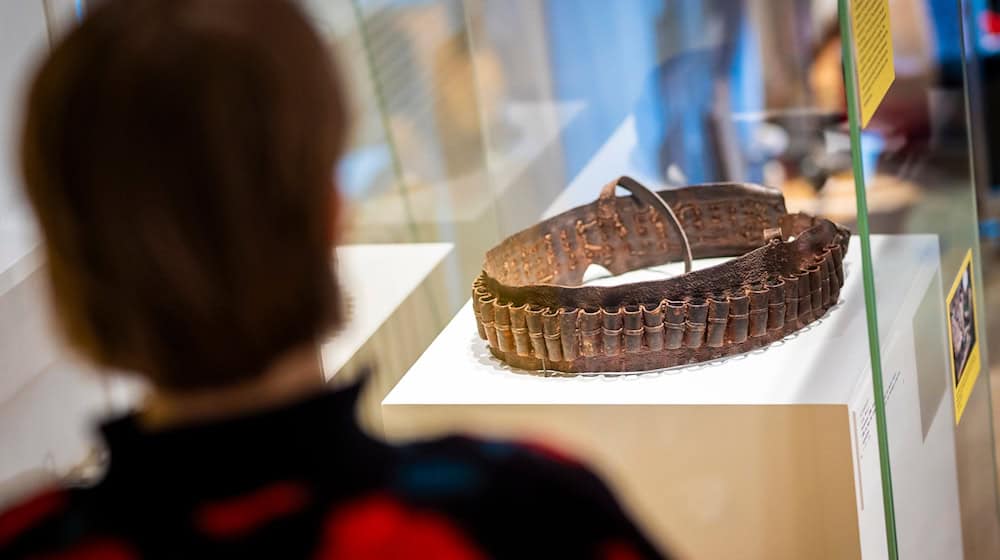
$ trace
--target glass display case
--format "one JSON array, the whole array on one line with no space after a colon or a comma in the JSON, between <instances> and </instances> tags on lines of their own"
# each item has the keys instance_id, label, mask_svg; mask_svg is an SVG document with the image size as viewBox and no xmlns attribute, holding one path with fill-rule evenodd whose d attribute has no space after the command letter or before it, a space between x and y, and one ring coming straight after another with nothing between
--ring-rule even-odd
<instances>
[{"instance_id":1,"label":"glass display case","mask_svg":"<svg viewBox=\"0 0 1000 560\"><path fill-rule=\"evenodd\" d=\"M989 181L987 168L975 159L970 115L981 102L979 89L967 86L967 76L974 76L976 19L970 5L964 2L931 2L919 13L900 14L900 26L922 24L921 31L913 30L911 43L902 41L893 16L896 78L871 116L863 115L864 80L858 67L863 59L862 47L844 50L848 77L858 76L855 87L847 88L854 161L852 176L858 197L859 237L871 240L870 260L864 268L873 381L885 395L882 434L882 485L890 550L900 558L926 555L920 535L925 529L912 513L935 503L940 521L960 526L965 557L996 556L996 478L985 327L982 318L985 313L978 231L977 184ZM892 260L905 250L900 242L915 242L913 260L927 271L913 274L925 288L909 293L900 290L900 269ZM914 296L914 314L893 318L893 306ZM944 448L931 448L935 431L948 432ZM951 422L934 425L940 409L950 413ZM850 40L852 26L841 25L846 45L861 44ZM922 460L913 460L917 442L928 449ZM940 482L932 487L919 482L922 472Z\"/></svg>"},{"instance_id":2,"label":"glass display case","mask_svg":"<svg viewBox=\"0 0 1000 560\"><path fill-rule=\"evenodd\" d=\"M339 176L355 211L350 239L361 252L382 249L387 269L361 277L367 283L410 281L407 314L396 308L386 315L393 343L351 356L351 364L374 364L369 416L389 437L406 438L457 429L498 436L550 438L596 465L657 541L691 557L904 557L992 558L998 551L997 499L988 375L977 375L986 365L969 108L977 92L966 87L962 2L713 1L624 3L311 0L308 5L329 35L353 86L359 115L354 143ZM752 183L770 186L788 210L828 219L852 232L835 260L832 239L801 258L799 271L763 267L735 284L723 273L759 245L791 245L810 234L753 211L761 201L717 183ZM893 81L868 123L856 94L861 56L850 16L885 5L890 28ZM686 232L705 285L685 283L682 248L666 212L656 215L645 198L609 197L640 237L620 244L600 221L601 188L624 175L661 194ZM605 294L637 283L666 292L592 303L573 286L580 282ZM599 224L593 237L579 227L563 240L549 224L580 206L593 209L571 225ZM421 273L407 279L406 253L429 249ZM514 245L504 239L541 222L540 238ZM696 194L718 201L685 206L686 186L703 184ZM705 248L728 234L746 238L726 251ZM642 238L644 227L664 240L660 253ZM732 332L744 304L749 333ZM334 359L330 376L350 376L350 368ZM778 334L747 346L755 331ZM567 255L579 257L580 271L569 273ZM750 232L747 215L766 226Z\"/></svg>"},{"instance_id":3,"label":"glass display case","mask_svg":"<svg viewBox=\"0 0 1000 560\"><path fill-rule=\"evenodd\" d=\"M804 0L594 3L523 0L310 0L305 3L331 40L354 92L358 118L353 144L338 174L353 208L350 235L358 298L397 294L368 338L348 350L331 341L327 373L336 380L372 365L366 416L387 437L405 439L456 429L494 436L548 438L595 465L657 542L690 557L994 558L1000 551L990 395L981 280L969 107L980 101L966 83L965 2ZM886 91L872 94L866 67L877 43L891 80ZM880 38L865 18L886 26ZM684 252L695 257L687 274Z\"/></svg>"}]
</instances>

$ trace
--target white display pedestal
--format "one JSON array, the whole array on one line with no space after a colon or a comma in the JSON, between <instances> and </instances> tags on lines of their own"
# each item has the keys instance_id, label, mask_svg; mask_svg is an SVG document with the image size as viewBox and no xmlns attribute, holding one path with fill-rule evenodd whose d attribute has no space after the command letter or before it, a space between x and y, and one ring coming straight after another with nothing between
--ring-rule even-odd
<instances>
[{"instance_id":1,"label":"white display pedestal","mask_svg":"<svg viewBox=\"0 0 1000 560\"><path fill-rule=\"evenodd\" d=\"M366 368L371 372L360 400L360 416L365 425L376 433L381 431L380 402L430 343L445 323L446 317L440 317L440 310L445 308L448 267L454 265L452 258L454 245L450 243L409 243L405 244L371 244L345 245L337 248L338 276L341 282L346 312L346 321L321 348L325 377L339 383L352 381Z\"/></svg>"},{"instance_id":2,"label":"white display pedestal","mask_svg":"<svg viewBox=\"0 0 1000 560\"><path fill-rule=\"evenodd\" d=\"M870 367L858 245L854 239L845 260L847 276L841 302L815 325L767 348L720 362L640 375L551 378L517 372L493 358L477 335L470 305L464 307L382 403L385 433L396 439L425 437L455 430L502 438L545 438L594 465L654 539L692 558L882 558L885 548L879 465L871 411ZM950 395L937 377L948 379L944 362L918 365L913 339L916 310L941 301L937 240L934 236L872 236L874 258L885 275L877 274L883 358L896 493L907 506L899 518L901 552L905 558L961 558L961 547ZM920 384L935 388L928 399Z\"/></svg>"},{"instance_id":3,"label":"white display pedestal","mask_svg":"<svg viewBox=\"0 0 1000 560\"><path fill-rule=\"evenodd\" d=\"M450 243L410 243L406 244L368 244L344 245L337 248L338 273L343 289L344 304L347 309L345 324L322 348L325 375L328 380L340 371L351 366L358 356L370 358L370 354L363 351L366 346L400 309L411 295L418 293L428 278L452 251L454 246Z\"/></svg>"}]
</instances>

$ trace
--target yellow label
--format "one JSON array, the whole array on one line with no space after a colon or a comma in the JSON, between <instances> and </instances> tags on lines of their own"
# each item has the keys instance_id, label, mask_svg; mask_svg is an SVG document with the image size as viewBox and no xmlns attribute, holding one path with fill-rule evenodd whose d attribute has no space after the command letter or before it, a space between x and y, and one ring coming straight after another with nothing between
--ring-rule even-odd
<instances>
[{"instance_id":1,"label":"yellow label","mask_svg":"<svg viewBox=\"0 0 1000 560\"><path fill-rule=\"evenodd\" d=\"M889 7L888 0L850 0L852 25L856 60L858 90L860 103L862 121L861 126L866 127L895 78L892 41L889 20Z\"/></svg>"},{"instance_id":2,"label":"yellow label","mask_svg":"<svg viewBox=\"0 0 1000 560\"><path fill-rule=\"evenodd\" d=\"M975 288L975 278L972 263L972 252L970 248L946 299L946 308L948 331L950 368L954 392L956 425L960 420L979 374L981 367L979 343L978 319L976 315Z\"/></svg>"}]
</instances>

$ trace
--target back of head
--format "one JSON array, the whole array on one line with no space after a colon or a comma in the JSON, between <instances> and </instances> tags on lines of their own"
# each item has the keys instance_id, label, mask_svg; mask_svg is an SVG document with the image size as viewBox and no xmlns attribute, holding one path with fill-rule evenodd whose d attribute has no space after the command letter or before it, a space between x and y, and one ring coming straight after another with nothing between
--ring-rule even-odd
<instances>
[{"instance_id":1,"label":"back of head","mask_svg":"<svg viewBox=\"0 0 1000 560\"><path fill-rule=\"evenodd\" d=\"M77 349L104 366L141 372L159 386L182 389L223 385L257 375L284 352L313 341L339 319L340 307L329 263L335 216L334 165L345 140L348 119L343 96L328 52L297 7L285 0L111 0L101 4L49 54L31 88L22 143L22 161L28 193L43 230L57 314L67 338Z\"/></svg>"}]
</instances>

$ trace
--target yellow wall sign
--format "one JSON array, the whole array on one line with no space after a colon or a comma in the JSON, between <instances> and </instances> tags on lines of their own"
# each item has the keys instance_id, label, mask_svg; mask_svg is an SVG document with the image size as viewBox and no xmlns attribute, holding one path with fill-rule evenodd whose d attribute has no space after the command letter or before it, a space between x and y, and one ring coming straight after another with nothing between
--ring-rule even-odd
<instances>
[{"instance_id":1,"label":"yellow wall sign","mask_svg":"<svg viewBox=\"0 0 1000 560\"><path fill-rule=\"evenodd\" d=\"M974 274L972 260L972 252L970 248L946 299L946 309L948 324L949 358L955 404L955 420L959 422L966 406L981 368L978 334L978 319L976 315Z\"/></svg>"},{"instance_id":2,"label":"yellow wall sign","mask_svg":"<svg viewBox=\"0 0 1000 560\"><path fill-rule=\"evenodd\" d=\"M851 10L851 22L853 33L861 114L861 126L866 127L895 78L892 41L889 20L889 0L850 0Z\"/></svg>"}]
</instances>

